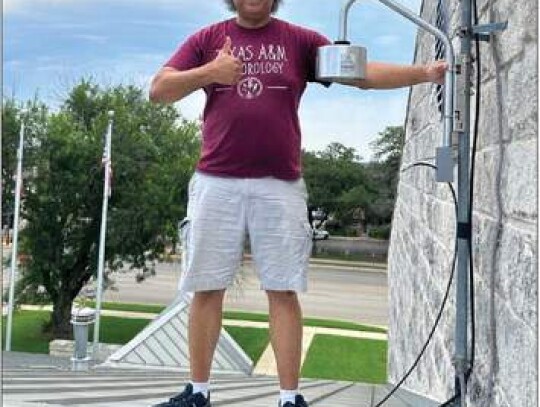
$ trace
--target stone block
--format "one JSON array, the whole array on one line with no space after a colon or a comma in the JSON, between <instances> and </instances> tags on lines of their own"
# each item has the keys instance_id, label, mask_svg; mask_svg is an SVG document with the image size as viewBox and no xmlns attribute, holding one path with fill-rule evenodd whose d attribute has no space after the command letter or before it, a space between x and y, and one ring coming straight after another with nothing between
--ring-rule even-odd
<instances>
[{"instance_id":1,"label":"stone block","mask_svg":"<svg viewBox=\"0 0 540 407\"><path fill-rule=\"evenodd\" d=\"M54 339L49 344L49 354L53 356L71 358L74 352L74 341L68 340ZM104 362L107 358L123 346L124 345L104 344L100 344L99 349L96 360L100 362ZM92 355L92 344L89 342L87 350L88 355Z\"/></svg>"},{"instance_id":2,"label":"stone block","mask_svg":"<svg viewBox=\"0 0 540 407\"><path fill-rule=\"evenodd\" d=\"M507 111L509 135L513 141L522 140L532 140L536 141L538 129L537 117L538 111L538 88L533 84L537 84L538 80L537 61L538 54L536 46L529 46L524 53L508 67L508 77L507 94L505 102L505 106Z\"/></svg>"},{"instance_id":3,"label":"stone block","mask_svg":"<svg viewBox=\"0 0 540 407\"><path fill-rule=\"evenodd\" d=\"M524 221L536 222L538 215L537 203L538 167L536 152L538 147L535 139L528 142L517 142L513 143L506 148L502 175L502 201L504 213L506 216Z\"/></svg>"},{"instance_id":4,"label":"stone block","mask_svg":"<svg viewBox=\"0 0 540 407\"><path fill-rule=\"evenodd\" d=\"M536 332L516 317L512 309L503 302L497 302L497 355L498 359L497 380L502 393L510 406L531 406L536 405L537 399L537 339Z\"/></svg>"},{"instance_id":5,"label":"stone block","mask_svg":"<svg viewBox=\"0 0 540 407\"><path fill-rule=\"evenodd\" d=\"M50 356L60 357L64 357L68 358L73 356L74 350L74 342L70 340L55 339L49 343L49 352Z\"/></svg>"},{"instance_id":6,"label":"stone block","mask_svg":"<svg viewBox=\"0 0 540 407\"><path fill-rule=\"evenodd\" d=\"M537 265L537 249L536 228L532 227L527 230L521 229L507 223L504 227L502 232L499 260L499 266L496 276L498 293L517 318L521 319L523 324L536 332L537 310L536 302L538 297L537 286L538 282Z\"/></svg>"},{"instance_id":7,"label":"stone block","mask_svg":"<svg viewBox=\"0 0 540 407\"><path fill-rule=\"evenodd\" d=\"M526 1L520 2L520 6L516 7L515 1L511 0L500 0L493 3L493 8L490 12L490 21L508 21L508 26L507 30L497 34L495 38L495 43L499 51L502 65L508 64L521 53L525 52L527 47L534 47L537 37L537 3L532 1Z\"/></svg>"},{"instance_id":8,"label":"stone block","mask_svg":"<svg viewBox=\"0 0 540 407\"><path fill-rule=\"evenodd\" d=\"M492 280L492 273L495 269L498 258L498 251L497 253L499 235L498 234L499 228L502 227L498 222L496 218L475 213L473 220L473 231L472 235L473 239L473 259L476 272L476 277L487 283Z\"/></svg>"},{"instance_id":9,"label":"stone block","mask_svg":"<svg viewBox=\"0 0 540 407\"><path fill-rule=\"evenodd\" d=\"M478 131L477 151L479 152L485 149L494 147L504 141L510 140L510 133L504 124L508 122L507 117L507 107L504 101L504 96L502 93L506 90L500 89L496 78L492 78L482 84L481 95L481 107ZM475 113L473 108L471 111L471 144L474 136L474 127ZM502 121L498 119L502 117Z\"/></svg>"},{"instance_id":10,"label":"stone block","mask_svg":"<svg viewBox=\"0 0 540 407\"><path fill-rule=\"evenodd\" d=\"M501 170L499 168L499 162L501 158L501 153L496 145L495 147L477 152L476 157L474 187L473 210L477 213L497 219L499 212L503 209L499 205L498 197L499 193L499 181L497 175ZM503 148L503 154L506 154Z\"/></svg>"}]
</instances>

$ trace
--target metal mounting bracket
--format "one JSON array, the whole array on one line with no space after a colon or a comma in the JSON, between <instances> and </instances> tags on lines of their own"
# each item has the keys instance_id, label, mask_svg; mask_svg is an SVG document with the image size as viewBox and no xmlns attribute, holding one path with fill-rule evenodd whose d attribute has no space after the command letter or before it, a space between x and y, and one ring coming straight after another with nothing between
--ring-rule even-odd
<instances>
[{"instance_id":1,"label":"metal mounting bracket","mask_svg":"<svg viewBox=\"0 0 540 407\"><path fill-rule=\"evenodd\" d=\"M508 21L503 21L505 22L500 22L492 23L477 25L472 27L472 34L476 35L479 40L483 41L490 41L490 35L497 32L501 32L507 29L508 25Z\"/></svg>"}]
</instances>

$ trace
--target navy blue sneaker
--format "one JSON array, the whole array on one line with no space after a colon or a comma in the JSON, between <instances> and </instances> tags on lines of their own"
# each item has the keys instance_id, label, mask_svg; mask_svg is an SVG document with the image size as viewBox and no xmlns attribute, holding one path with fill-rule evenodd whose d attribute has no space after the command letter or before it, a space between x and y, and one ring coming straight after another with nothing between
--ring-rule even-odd
<instances>
[{"instance_id":1,"label":"navy blue sneaker","mask_svg":"<svg viewBox=\"0 0 540 407\"><path fill-rule=\"evenodd\" d=\"M153 407L211 407L210 399L210 395L208 395L208 398L204 397L201 393L193 393L193 387L191 383L189 383L182 392L170 398L168 401L154 405Z\"/></svg>"},{"instance_id":2,"label":"navy blue sneaker","mask_svg":"<svg viewBox=\"0 0 540 407\"><path fill-rule=\"evenodd\" d=\"M308 405L302 395L296 395L294 404L291 402L287 402L284 404L279 403L279 407L308 407Z\"/></svg>"}]
</instances>

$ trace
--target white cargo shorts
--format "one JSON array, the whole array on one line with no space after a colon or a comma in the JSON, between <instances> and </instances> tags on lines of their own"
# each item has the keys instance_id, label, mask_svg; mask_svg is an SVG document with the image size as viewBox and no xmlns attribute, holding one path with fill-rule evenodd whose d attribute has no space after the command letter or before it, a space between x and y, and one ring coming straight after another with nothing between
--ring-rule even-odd
<instances>
[{"instance_id":1,"label":"white cargo shorts","mask_svg":"<svg viewBox=\"0 0 540 407\"><path fill-rule=\"evenodd\" d=\"M272 178L241 179L215 176L196 172L190 180L187 216L180 224L179 231L182 244L182 274L179 285L181 292L190 292L227 289L234 281L235 275L240 268L247 231L255 265L263 290L304 292L307 288L307 272L312 243L312 232L307 215L307 191L303 179L288 181Z\"/></svg>"}]
</instances>

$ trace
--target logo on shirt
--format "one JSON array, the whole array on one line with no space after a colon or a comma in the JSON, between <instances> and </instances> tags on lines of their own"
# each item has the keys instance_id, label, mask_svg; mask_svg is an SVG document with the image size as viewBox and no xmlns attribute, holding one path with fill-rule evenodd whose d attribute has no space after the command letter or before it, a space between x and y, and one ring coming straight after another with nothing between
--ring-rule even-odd
<instances>
[{"instance_id":1,"label":"logo on shirt","mask_svg":"<svg viewBox=\"0 0 540 407\"><path fill-rule=\"evenodd\" d=\"M245 99L252 99L256 98L260 96L263 90L263 84L261 80L255 77L247 77L238 82L237 89L239 96Z\"/></svg>"}]
</instances>

